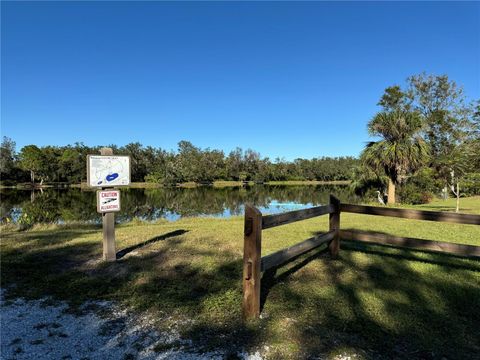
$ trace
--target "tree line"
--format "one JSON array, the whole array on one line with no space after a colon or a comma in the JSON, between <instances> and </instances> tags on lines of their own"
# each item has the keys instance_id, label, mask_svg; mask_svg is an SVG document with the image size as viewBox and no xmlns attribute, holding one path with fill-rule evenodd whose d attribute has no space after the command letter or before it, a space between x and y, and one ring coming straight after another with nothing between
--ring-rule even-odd
<instances>
[{"instance_id":1,"label":"tree line","mask_svg":"<svg viewBox=\"0 0 480 360\"><path fill-rule=\"evenodd\" d=\"M218 180L263 182L270 181L311 180L327 181L348 180L352 178L352 170L358 163L358 159L351 157L322 157L310 159L297 159L293 161L278 158L273 161L250 149L244 150L237 148L226 155L222 150L208 148L202 149L187 141L179 141L177 151L170 151L150 146L144 146L137 142L124 146L108 145L113 149L114 154L131 156L131 175L134 182L152 182L171 185L188 182L208 184ZM22 182L43 183L79 183L86 180L86 156L93 154L99 154L100 146L89 147L82 143L64 146L46 146L26 145L16 152L15 143L12 139L4 137L0 149L1 154L0 173L3 185Z\"/></svg>"},{"instance_id":2,"label":"tree line","mask_svg":"<svg viewBox=\"0 0 480 360\"><path fill-rule=\"evenodd\" d=\"M416 202L426 202L435 190L442 189L445 196L451 193L457 198L457 212L461 190L469 181L473 183L473 193L480 194L480 100L468 101L461 87L444 75L439 76L422 73L408 78L404 87L394 85L387 88L377 104L382 108L368 123L369 134L380 139L367 144L360 157L363 170L357 171L356 182L360 188L366 188L369 182L383 183L387 190L388 203L396 203L396 188L400 186L400 198L417 196Z\"/></svg>"},{"instance_id":3,"label":"tree line","mask_svg":"<svg viewBox=\"0 0 480 360\"><path fill-rule=\"evenodd\" d=\"M408 77L404 86L394 85L387 87L377 103L381 110L366 124L369 134L378 139L368 143L358 159L354 157L323 157L290 161L279 158L272 160L251 149L244 150L237 148L226 155L222 150L206 148L202 149L187 141L179 141L177 151L169 151L135 142L124 146L111 145L115 154L131 156L132 181L160 183L167 186L188 182L207 184L220 180L265 182L270 181L313 180L328 181L351 180L351 186L358 194L372 197L377 191L379 198L386 196L389 203L397 202L420 203L428 202L434 194L453 195L459 199L461 194L470 195L480 194L480 100L469 102L461 87L444 75L428 75L423 73ZM99 153L100 146L90 147L80 143L64 146L44 146L28 145L16 152L14 140L4 137L0 149L0 175L3 184L23 182L36 182L78 183L86 179L86 155Z\"/></svg>"},{"instance_id":4,"label":"tree line","mask_svg":"<svg viewBox=\"0 0 480 360\"><path fill-rule=\"evenodd\" d=\"M136 219L150 221L177 216L222 215L227 211L231 214L238 216L243 214L244 204L249 201L259 207L269 207L273 198L280 203L294 203L318 205L328 203L330 193L334 192L342 201L355 203L356 199L346 185L302 186L257 186L215 188L211 187L187 188L164 187L156 189L122 189L122 207L120 212L116 214L116 221L127 222ZM74 222L97 222L101 220L96 209L96 200L94 192L86 191L74 191L77 189L37 191L19 191L4 189L2 193L3 197L0 206L0 223L14 222L26 228L38 223Z\"/></svg>"}]
</instances>

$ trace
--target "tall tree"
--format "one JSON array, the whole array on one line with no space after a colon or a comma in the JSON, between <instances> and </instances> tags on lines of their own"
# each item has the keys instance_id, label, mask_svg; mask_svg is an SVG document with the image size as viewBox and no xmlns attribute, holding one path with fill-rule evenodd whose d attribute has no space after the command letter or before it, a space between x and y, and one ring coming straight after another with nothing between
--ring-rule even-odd
<instances>
[{"instance_id":1,"label":"tall tree","mask_svg":"<svg viewBox=\"0 0 480 360\"><path fill-rule=\"evenodd\" d=\"M25 170L30 172L31 180L32 184L36 183L35 182L35 174L41 174L45 170L46 166L44 159L44 156L41 149L34 145L27 145L22 148L19 154L19 163L21 168ZM41 181L43 184L43 177L41 177Z\"/></svg>"},{"instance_id":2,"label":"tall tree","mask_svg":"<svg viewBox=\"0 0 480 360\"><path fill-rule=\"evenodd\" d=\"M15 148L16 144L13 140L9 138L4 136L2 142L0 146L0 176L2 180L7 179L11 180L14 176L15 164L16 157Z\"/></svg>"},{"instance_id":3,"label":"tall tree","mask_svg":"<svg viewBox=\"0 0 480 360\"><path fill-rule=\"evenodd\" d=\"M397 185L406 179L408 175L421 167L424 163L428 156L428 147L426 143L420 135L422 128L422 118L418 113L405 111L395 111L391 112L382 112L377 114L368 124L368 130L371 136L378 136L383 139L375 142L370 142L361 154L361 159L364 164L377 172L377 174L383 173L388 176L389 180L388 189L388 203L391 204L395 203L395 189Z\"/></svg>"},{"instance_id":4,"label":"tall tree","mask_svg":"<svg viewBox=\"0 0 480 360\"><path fill-rule=\"evenodd\" d=\"M68 146L64 150L59 157L58 162L58 168L59 174L62 180L66 180L71 183L77 182L81 182L83 174L85 167L85 157L79 152L77 148L72 147Z\"/></svg>"},{"instance_id":5,"label":"tall tree","mask_svg":"<svg viewBox=\"0 0 480 360\"><path fill-rule=\"evenodd\" d=\"M386 88L384 93L379 101L377 105L382 106L384 110L388 112L395 111L409 111L411 108L411 104L412 100L407 93L403 91L399 85L394 85Z\"/></svg>"},{"instance_id":6,"label":"tall tree","mask_svg":"<svg viewBox=\"0 0 480 360\"><path fill-rule=\"evenodd\" d=\"M429 165L434 171L435 177L442 180L446 189L452 189L452 178L457 182L463 177L459 175L474 171L475 163L469 155L458 149L467 149L477 142L480 135L480 123L478 114L480 109L480 104L468 103L461 87L444 75L429 75L422 73L417 75L410 76L407 80L408 86L406 90L402 90L397 84L386 89L378 104L382 106L385 111L408 110L417 111L422 115L424 123L422 134L429 145L431 154L431 160ZM458 198L458 191L452 191ZM451 176L452 172L458 175Z\"/></svg>"},{"instance_id":7,"label":"tall tree","mask_svg":"<svg viewBox=\"0 0 480 360\"><path fill-rule=\"evenodd\" d=\"M445 164L452 162L450 161L444 162L449 157L451 161L455 156L455 148L468 139L473 127L472 117L473 107L467 102L462 88L455 83L455 81L449 79L447 75L427 75L424 73L408 77L409 87L407 93L412 102L414 110L418 111L422 114L425 121L424 134L426 139L429 143L432 156L432 165L440 176L445 179L445 174L449 174L451 169L445 168Z\"/></svg>"},{"instance_id":8,"label":"tall tree","mask_svg":"<svg viewBox=\"0 0 480 360\"><path fill-rule=\"evenodd\" d=\"M243 159L243 151L241 148L237 147L235 150L231 151L225 161L226 165L226 171L228 179L233 180L237 180L235 181L241 180L242 175L245 170Z\"/></svg>"},{"instance_id":9,"label":"tall tree","mask_svg":"<svg viewBox=\"0 0 480 360\"><path fill-rule=\"evenodd\" d=\"M131 165L132 181L143 182L145 177L147 174L147 169L148 165L145 156L145 150L141 143L137 142L134 143L130 143L120 149L120 153L124 153L125 154L130 155L131 161Z\"/></svg>"}]
</instances>

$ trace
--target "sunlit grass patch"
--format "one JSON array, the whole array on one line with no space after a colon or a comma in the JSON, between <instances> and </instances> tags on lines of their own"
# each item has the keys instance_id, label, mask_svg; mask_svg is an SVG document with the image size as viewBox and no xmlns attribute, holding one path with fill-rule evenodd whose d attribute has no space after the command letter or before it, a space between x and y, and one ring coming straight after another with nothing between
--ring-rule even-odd
<instances>
[{"instance_id":1,"label":"sunlit grass patch","mask_svg":"<svg viewBox=\"0 0 480 360\"><path fill-rule=\"evenodd\" d=\"M264 279L264 301L261 320L245 324L241 320L243 225L243 217L229 219L185 218L176 222L163 221L156 223L137 222L116 226L117 251L143 243L147 244L131 251L115 263L101 262L102 229L97 226L39 226L27 231L2 230L2 287L10 287L9 296L24 296L30 298L52 297L69 301L74 307L87 300L104 299L117 301L142 311L155 312L159 320L159 327L179 322L182 335L204 348L259 349L269 358L296 359L315 355L331 358L345 353L358 358L420 358L426 354L434 358L473 358L480 352L480 262L451 256L382 246L343 242L339 260L333 260L321 249L315 250L278 269L271 279ZM473 226L347 214L342 214L341 227L384 232L397 235L480 245L479 226ZM268 254L298 242L328 229L328 216L324 216L263 231L263 255Z\"/></svg>"}]
</instances>

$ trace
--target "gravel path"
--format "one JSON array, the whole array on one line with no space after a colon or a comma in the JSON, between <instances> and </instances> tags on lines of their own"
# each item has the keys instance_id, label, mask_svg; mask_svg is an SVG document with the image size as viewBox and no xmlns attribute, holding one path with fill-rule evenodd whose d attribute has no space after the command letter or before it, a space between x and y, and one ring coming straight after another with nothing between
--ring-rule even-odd
<instances>
[{"instance_id":1,"label":"gravel path","mask_svg":"<svg viewBox=\"0 0 480 360\"><path fill-rule=\"evenodd\" d=\"M28 301L21 299L5 302L2 295L0 300L1 310L1 359L113 359L117 360L126 359L183 359L187 360L222 359L224 354L216 353L209 353L197 354L180 350L170 350L159 352L154 351L154 347L165 349L170 344L189 344L181 341L178 333L173 328L166 333L160 333L153 327L153 320L147 316L139 316L120 308L109 302L93 302L83 305L81 315L73 315L66 312L68 306L64 303L49 305L47 300ZM254 360L261 360L258 353L253 355L243 354L238 354L239 358Z\"/></svg>"}]
</instances>

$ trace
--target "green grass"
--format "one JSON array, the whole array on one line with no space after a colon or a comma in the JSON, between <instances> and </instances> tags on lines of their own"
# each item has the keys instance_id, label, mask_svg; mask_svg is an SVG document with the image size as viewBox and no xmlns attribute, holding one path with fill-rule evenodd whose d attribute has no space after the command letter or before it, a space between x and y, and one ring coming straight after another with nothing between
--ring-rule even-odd
<instances>
[{"instance_id":1,"label":"green grass","mask_svg":"<svg viewBox=\"0 0 480 360\"><path fill-rule=\"evenodd\" d=\"M446 200L437 199L428 204L420 205L414 207L421 210L446 211L450 211L454 212L456 207L456 198L450 198ZM460 198L460 203L459 213L465 213L480 214L480 196L472 196L474 197Z\"/></svg>"},{"instance_id":2,"label":"green grass","mask_svg":"<svg viewBox=\"0 0 480 360\"><path fill-rule=\"evenodd\" d=\"M243 231L243 219L186 218L176 222L161 221L155 224L148 224L137 221L117 227L117 250L151 240L147 245L134 250L115 263L100 262L102 234L100 228L91 226L39 226L24 232L5 228L2 232L2 286L12 286L8 295L38 298L46 296L69 301L73 309L87 299L115 300L143 311L156 312L160 329L175 320L194 320L183 322L181 333L203 349L252 349L263 348L268 359L293 359L320 356L331 358L340 353L354 353L365 359L420 358L475 359L480 350L480 261L429 253L363 244L343 243L339 259L333 261L323 249L316 250L277 270L276 274L265 274L263 283L264 304L261 320L245 324L240 320ZM340 227L379 231L390 234L435 240L480 245L480 227L343 213ZM263 231L263 256L328 229L328 216L303 221ZM479 197L460 200L471 213L480 213ZM439 201L419 208L430 209L454 204ZM168 236L171 232L183 230L182 235Z\"/></svg>"},{"instance_id":3,"label":"green grass","mask_svg":"<svg viewBox=\"0 0 480 360\"><path fill-rule=\"evenodd\" d=\"M275 181L265 182L269 185L290 185L294 186L303 185L348 185L351 181L318 181L301 180L297 181ZM243 186L245 182L239 181L232 181L218 180L213 182L212 186L218 188ZM150 182L133 182L127 187L132 188L163 188L162 184ZM199 184L195 182L187 182L178 184L177 187L192 188L206 185ZM29 188L31 183L26 183L24 184L19 184L12 186L4 186L0 185L0 188ZM87 184L85 183L71 184L68 186L75 188L88 188ZM250 186L256 185L252 180L247 183ZM47 184L42 187L52 187L52 185Z\"/></svg>"}]
</instances>

